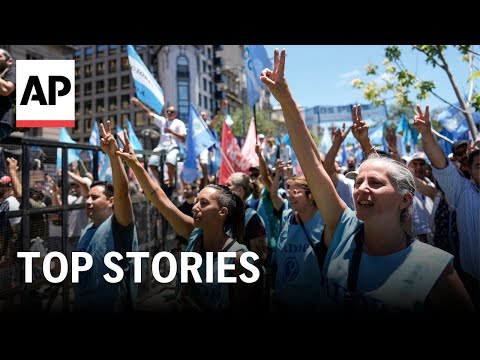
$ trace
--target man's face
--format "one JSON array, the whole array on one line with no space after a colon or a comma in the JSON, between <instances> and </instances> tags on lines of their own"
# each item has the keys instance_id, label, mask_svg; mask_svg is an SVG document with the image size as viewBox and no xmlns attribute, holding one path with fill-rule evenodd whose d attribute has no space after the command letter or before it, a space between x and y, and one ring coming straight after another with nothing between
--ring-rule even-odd
<instances>
[{"instance_id":1,"label":"man's face","mask_svg":"<svg viewBox=\"0 0 480 360\"><path fill-rule=\"evenodd\" d=\"M105 189L104 185L98 185L91 188L89 192L89 196L85 204L86 209L88 217L97 225L101 223L107 219L112 213L113 209L113 197L108 199L105 194Z\"/></svg>"},{"instance_id":2,"label":"man's face","mask_svg":"<svg viewBox=\"0 0 480 360\"><path fill-rule=\"evenodd\" d=\"M453 159L457 161L462 165L468 167L467 147L467 144L459 146L455 149L455 150L453 154Z\"/></svg>"},{"instance_id":3,"label":"man's face","mask_svg":"<svg viewBox=\"0 0 480 360\"><path fill-rule=\"evenodd\" d=\"M426 164L425 160L420 159L416 159L409 162L408 168L413 172L415 176L421 179L424 179L426 175Z\"/></svg>"},{"instance_id":4,"label":"man's face","mask_svg":"<svg viewBox=\"0 0 480 360\"><path fill-rule=\"evenodd\" d=\"M202 111L200 114L202 118L204 121L208 121L208 114L206 112Z\"/></svg>"},{"instance_id":5,"label":"man's face","mask_svg":"<svg viewBox=\"0 0 480 360\"><path fill-rule=\"evenodd\" d=\"M1 52L0 50L0 73L4 71L7 67L10 67L12 63L12 59L7 57L2 50Z\"/></svg>"},{"instance_id":6,"label":"man's face","mask_svg":"<svg viewBox=\"0 0 480 360\"><path fill-rule=\"evenodd\" d=\"M170 107L166 110L167 117L169 121L171 121L176 118L177 113L175 109L176 108Z\"/></svg>"}]
</instances>

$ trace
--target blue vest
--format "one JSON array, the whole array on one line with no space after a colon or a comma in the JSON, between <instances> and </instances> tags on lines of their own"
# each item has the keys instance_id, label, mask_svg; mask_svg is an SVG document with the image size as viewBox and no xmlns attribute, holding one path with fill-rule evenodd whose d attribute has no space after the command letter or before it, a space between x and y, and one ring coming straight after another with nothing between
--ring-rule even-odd
<instances>
[{"instance_id":1,"label":"blue vest","mask_svg":"<svg viewBox=\"0 0 480 360\"><path fill-rule=\"evenodd\" d=\"M413 241L407 248L392 254L384 256L370 256L363 251L358 272L357 293L354 298L356 310L365 312L388 311L423 311L425 300L437 280L447 265L452 263L453 256L444 251L418 241ZM355 247L354 237L362 225L353 211L348 208L344 211L337 227L327 254L324 268L327 277L328 297L338 305L339 311L344 309L344 297L347 286L348 271Z\"/></svg>"},{"instance_id":2,"label":"blue vest","mask_svg":"<svg viewBox=\"0 0 480 360\"><path fill-rule=\"evenodd\" d=\"M134 283L133 259L128 260L127 266L124 270L124 279L118 283L109 283L104 279L103 275L108 273L112 276L115 276L115 272L104 265L104 257L108 252L115 251L112 227L112 215L100 225L85 250L93 257L93 264L91 269L85 272L80 273L80 280L75 289L76 311L124 311L130 309L135 306L137 291L137 287ZM131 251L138 251L138 241L135 226L133 232L133 239ZM85 247L81 243L85 241L84 235L88 229L92 228L93 222L87 226L83 232L78 245L79 250Z\"/></svg>"},{"instance_id":3,"label":"blue vest","mask_svg":"<svg viewBox=\"0 0 480 360\"><path fill-rule=\"evenodd\" d=\"M312 248L309 243L305 233L300 224L295 224L292 209L288 209L283 212L284 226L281 232L277 243L275 257L277 265L277 270L275 288L275 301L283 310L294 311L316 311L321 309L325 296L322 279L317 258ZM321 241L321 235L325 226L324 222L318 210L312 219L304 224L307 232L311 240L315 244Z\"/></svg>"}]
</instances>

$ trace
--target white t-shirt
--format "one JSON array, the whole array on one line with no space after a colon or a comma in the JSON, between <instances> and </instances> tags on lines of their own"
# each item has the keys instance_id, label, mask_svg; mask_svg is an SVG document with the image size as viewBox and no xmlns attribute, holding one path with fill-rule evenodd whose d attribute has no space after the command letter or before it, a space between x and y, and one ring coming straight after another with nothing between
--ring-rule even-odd
<instances>
[{"instance_id":1,"label":"white t-shirt","mask_svg":"<svg viewBox=\"0 0 480 360\"><path fill-rule=\"evenodd\" d=\"M183 146L183 142L179 138L174 135L170 133L166 132L166 128L169 128L175 132L182 135L186 135L186 127L184 122L176 118L172 121L168 121L165 117L154 114L154 123L159 127L160 131L160 135L159 142L157 146L154 150L168 149L175 146L179 147Z\"/></svg>"},{"instance_id":2,"label":"white t-shirt","mask_svg":"<svg viewBox=\"0 0 480 360\"><path fill-rule=\"evenodd\" d=\"M4 200L9 203L9 211L16 211L20 209L20 204L18 200L13 196L10 196ZM9 218L10 224L12 227L17 224L20 223L21 219L21 217L19 217Z\"/></svg>"}]
</instances>

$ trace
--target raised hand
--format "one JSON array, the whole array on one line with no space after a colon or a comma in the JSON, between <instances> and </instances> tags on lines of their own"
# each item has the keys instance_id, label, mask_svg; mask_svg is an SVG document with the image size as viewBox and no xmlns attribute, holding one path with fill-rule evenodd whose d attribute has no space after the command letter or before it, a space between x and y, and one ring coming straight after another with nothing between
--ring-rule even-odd
<instances>
[{"instance_id":1,"label":"raised hand","mask_svg":"<svg viewBox=\"0 0 480 360\"><path fill-rule=\"evenodd\" d=\"M349 127L346 131L345 128L345 123L343 123L342 129L339 128L333 131L332 132L332 143L339 143L340 145L344 141L351 129L351 127Z\"/></svg>"},{"instance_id":2,"label":"raised hand","mask_svg":"<svg viewBox=\"0 0 480 360\"><path fill-rule=\"evenodd\" d=\"M100 123L100 131L102 138L101 136L100 146L103 152L104 151L108 155L113 157L118 149L118 146L116 141L112 133L111 132L110 125L110 121L107 121L106 128L104 127L103 123Z\"/></svg>"},{"instance_id":3,"label":"raised hand","mask_svg":"<svg viewBox=\"0 0 480 360\"><path fill-rule=\"evenodd\" d=\"M361 106L360 104L356 106L354 105L352 108L352 120L353 118L352 132L354 136L360 144L361 144L369 140L368 133L369 126L363 121L362 122Z\"/></svg>"},{"instance_id":4,"label":"raised hand","mask_svg":"<svg viewBox=\"0 0 480 360\"><path fill-rule=\"evenodd\" d=\"M262 82L266 84L270 91L277 101L282 102L280 101L286 100L291 97L291 95L284 74L286 51L284 48L279 55L279 50L275 48L274 53L274 67L273 71L267 68L262 71L260 78Z\"/></svg>"},{"instance_id":5,"label":"raised hand","mask_svg":"<svg viewBox=\"0 0 480 360\"><path fill-rule=\"evenodd\" d=\"M117 155L122 159L124 160L127 165L131 167L138 162L138 160L135 153L133 148L129 140L127 131L128 130L124 129L124 138L123 140L121 136L118 137L123 146L123 149L120 149L116 151L116 155Z\"/></svg>"},{"instance_id":6,"label":"raised hand","mask_svg":"<svg viewBox=\"0 0 480 360\"><path fill-rule=\"evenodd\" d=\"M18 161L15 158L11 157L7 157L6 160L8 164L9 172L11 174L19 169L18 165Z\"/></svg>"},{"instance_id":7,"label":"raised hand","mask_svg":"<svg viewBox=\"0 0 480 360\"><path fill-rule=\"evenodd\" d=\"M415 125L418 132L422 134L422 136L429 134L431 134L431 123L429 119L429 107L427 104L424 114L418 104L416 107L416 113L414 119L414 125Z\"/></svg>"}]
</instances>

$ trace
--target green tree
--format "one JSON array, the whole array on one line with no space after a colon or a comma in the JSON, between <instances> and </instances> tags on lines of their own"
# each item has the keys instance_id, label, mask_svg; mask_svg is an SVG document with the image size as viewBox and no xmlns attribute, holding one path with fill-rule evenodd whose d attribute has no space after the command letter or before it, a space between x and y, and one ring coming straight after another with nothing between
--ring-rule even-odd
<instances>
[{"instance_id":1,"label":"green tree","mask_svg":"<svg viewBox=\"0 0 480 360\"><path fill-rule=\"evenodd\" d=\"M382 76L383 81L382 85L374 81L365 82L360 79L354 79L351 85L363 91L363 96L374 104L384 104L386 100L394 98L400 107L413 109L417 101L426 99L430 94L461 111L467 120L470 130L475 138L479 138L470 109L480 110L480 94L473 93L475 79L480 77L480 73L475 66L474 62L480 54L474 52L472 45L453 45L463 57L464 61L468 64L470 70L469 87L469 93L466 101L461 93L450 67L445 57L446 45L412 45L413 49L425 55L425 62L435 68L439 67L446 73L458 100L460 107L455 106L436 93L434 81L421 80L405 67L401 58L402 54L399 46L389 46L385 48L385 59L383 64L385 72ZM366 75L378 77L379 73L378 65L370 64L366 67ZM416 100L411 99L414 94Z\"/></svg>"}]
</instances>

